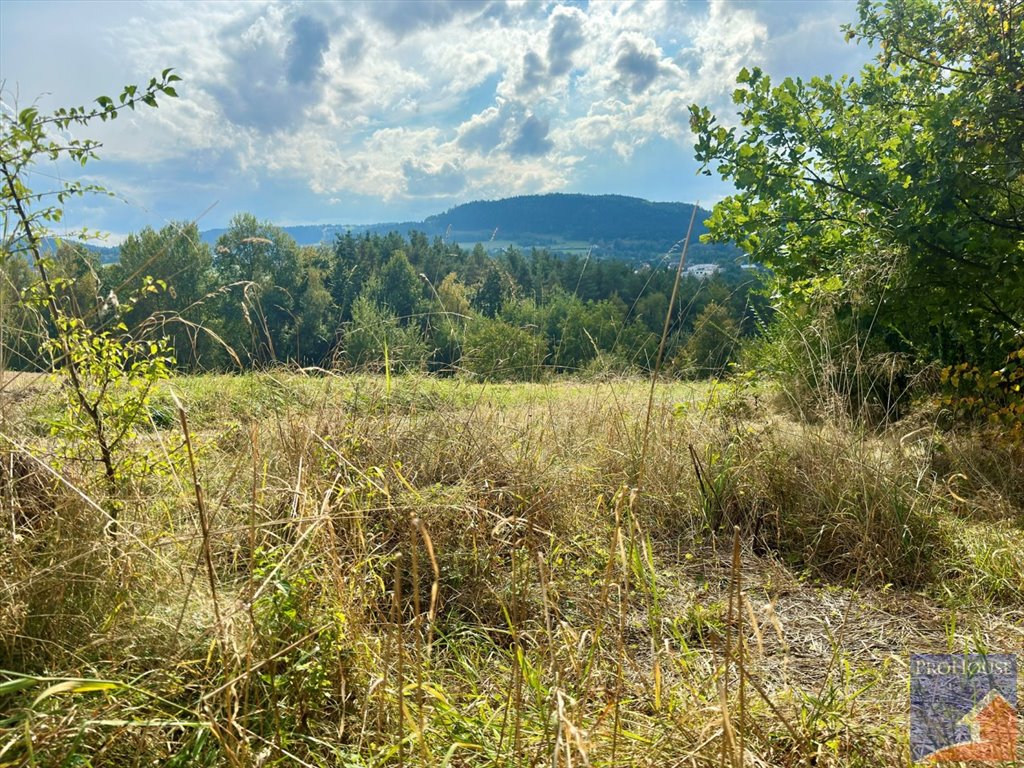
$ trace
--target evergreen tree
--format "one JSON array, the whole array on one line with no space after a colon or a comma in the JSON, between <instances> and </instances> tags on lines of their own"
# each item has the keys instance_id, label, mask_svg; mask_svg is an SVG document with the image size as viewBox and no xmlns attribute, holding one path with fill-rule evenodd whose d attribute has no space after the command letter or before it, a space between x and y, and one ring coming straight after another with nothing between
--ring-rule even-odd
<instances>
[{"instance_id":1,"label":"evergreen tree","mask_svg":"<svg viewBox=\"0 0 1024 768\"><path fill-rule=\"evenodd\" d=\"M379 279L374 285L374 290L370 298L395 315L403 325L409 323L417 312L420 300L423 294L423 282L410 263L404 250L395 250L380 271Z\"/></svg>"},{"instance_id":2,"label":"evergreen tree","mask_svg":"<svg viewBox=\"0 0 1024 768\"><path fill-rule=\"evenodd\" d=\"M506 295L505 283L498 268L492 264L486 273L484 280L477 290L473 300L473 306L486 317L493 318L501 311Z\"/></svg>"}]
</instances>

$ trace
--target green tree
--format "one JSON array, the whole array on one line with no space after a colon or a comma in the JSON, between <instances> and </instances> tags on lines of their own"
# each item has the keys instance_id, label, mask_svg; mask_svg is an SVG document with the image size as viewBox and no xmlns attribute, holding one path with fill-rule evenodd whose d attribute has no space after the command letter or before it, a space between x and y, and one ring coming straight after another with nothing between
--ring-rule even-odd
<instances>
[{"instance_id":1,"label":"green tree","mask_svg":"<svg viewBox=\"0 0 1024 768\"><path fill-rule=\"evenodd\" d=\"M248 213L233 216L229 229L218 238L214 251L213 265L223 290L219 311L215 320L221 336L240 358L254 365L264 365L293 358L295 334L297 330L296 310L302 282L299 249L293 238L281 229Z\"/></svg>"},{"instance_id":2,"label":"green tree","mask_svg":"<svg viewBox=\"0 0 1024 768\"><path fill-rule=\"evenodd\" d=\"M674 362L674 368L702 377L722 375L726 369L737 346L739 330L739 326L729 313L727 308L715 302L710 302L695 320L694 329Z\"/></svg>"},{"instance_id":3,"label":"green tree","mask_svg":"<svg viewBox=\"0 0 1024 768\"><path fill-rule=\"evenodd\" d=\"M585 302L574 296L558 291L552 294L546 307L544 328L549 344L552 364L560 370L578 371L601 352L611 352L617 344L625 323L626 306L618 299L595 302Z\"/></svg>"},{"instance_id":4,"label":"green tree","mask_svg":"<svg viewBox=\"0 0 1024 768\"><path fill-rule=\"evenodd\" d=\"M496 266L492 264L487 270L483 281L477 289L473 299L473 306L486 317L493 318L500 312L507 295L507 289L502 274Z\"/></svg>"},{"instance_id":5,"label":"green tree","mask_svg":"<svg viewBox=\"0 0 1024 768\"><path fill-rule=\"evenodd\" d=\"M339 318L343 322L350 320L354 301L361 293L365 283L373 273L373 256L368 253L369 238L356 239L350 231L343 236L339 235L334 243L334 257L329 284L332 297L339 310Z\"/></svg>"},{"instance_id":6,"label":"green tree","mask_svg":"<svg viewBox=\"0 0 1024 768\"><path fill-rule=\"evenodd\" d=\"M101 269L98 255L79 242L59 240L54 251L48 258L50 265L50 274L54 280L54 287L63 311L68 315L83 319L86 323L94 326L99 323L99 317L104 298L101 294L104 289L101 283Z\"/></svg>"},{"instance_id":7,"label":"green tree","mask_svg":"<svg viewBox=\"0 0 1024 768\"><path fill-rule=\"evenodd\" d=\"M461 278L468 284L476 284L483 280L491 264L491 260L486 251L481 243L476 243L467 260L465 271Z\"/></svg>"},{"instance_id":8,"label":"green tree","mask_svg":"<svg viewBox=\"0 0 1024 768\"><path fill-rule=\"evenodd\" d=\"M26 370L39 369L44 363L39 351L47 335L47 329L43 316L24 300L30 288L38 279L29 262L19 255L10 255L3 259L0 270L0 372L9 369Z\"/></svg>"},{"instance_id":9,"label":"green tree","mask_svg":"<svg viewBox=\"0 0 1024 768\"><path fill-rule=\"evenodd\" d=\"M179 364L198 363L210 340L200 331L211 312L204 302L211 285L212 252L209 246L201 240L196 222L172 222L157 231L148 226L136 234L130 234L121 245L119 263L107 269L106 278L115 295L138 292L147 277L163 282L167 290L147 294L138 300L125 320L131 328L148 322L161 326L169 336Z\"/></svg>"},{"instance_id":10,"label":"green tree","mask_svg":"<svg viewBox=\"0 0 1024 768\"><path fill-rule=\"evenodd\" d=\"M643 323L648 330L655 333L661 333L668 309L669 297L665 294L659 291L641 296L636 303L633 314L636 319Z\"/></svg>"},{"instance_id":11,"label":"green tree","mask_svg":"<svg viewBox=\"0 0 1024 768\"><path fill-rule=\"evenodd\" d=\"M642 323L638 321L632 321L626 323L619 333L616 343L612 350L614 357L623 363L619 370L649 371L655 366L661 333L657 334L651 331Z\"/></svg>"},{"instance_id":12,"label":"green tree","mask_svg":"<svg viewBox=\"0 0 1024 768\"><path fill-rule=\"evenodd\" d=\"M60 222L68 199L103 189L76 181L59 181L55 190L32 191L25 181L36 162L69 160L83 167L96 158L97 141L75 138L71 133L97 120L111 120L139 105L156 107L158 96L177 97L173 83L181 79L167 69L145 87L125 86L117 100L103 95L95 99L96 107L73 107L42 116L34 106L16 113L0 110L0 208L2 212L4 240L0 255L0 267L27 254L39 278L29 289L29 299L46 318L47 338L40 347L51 356L53 369L62 375L66 385L60 391L66 405L53 430L65 440L71 440L102 468L110 533L115 535L121 503L118 493L142 454L125 449L147 405L154 383L165 377L172 360L165 338L144 338L129 334L125 325L118 322L119 309L111 309L111 330L94 330L82 319L82 307L64 299L81 289L60 273L62 264L45 256L41 245L49 224Z\"/></svg>"},{"instance_id":13,"label":"green tree","mask_svg":"<svg viewBox=\"0 0 1024 768\"><path fill-rule=\"evenodd\" d=\"M529 263L523 256L521 252L510 246L503 254L504 259L507 265L509 274L517 289L515 295L528 297L534 295L534 282Z\"/></svg>"},{"instance_id":14,"label":"green tree","mask_svg":"<svg viewBox=\"0 0 1024 768\"><path fill-rule=\"evenodd\" d=\"M995 363L1019 345L1024 328L1024 70L1024 4L1019 0L939 2L935 0L860 1L860 21L847 36L876 46L880 54L854 78L786 79L774 88L760 69L741 70L733 99L739 109L740 129L722 127L706 107L691 107L697 157L708 174L713 167L738 190L716 206L708 224L712 238L737 241L755 260L770 265L785 286L834 275L842 280L843 300L852 312L870 316L873 330L887 333L891 345L947 361L964 358Z\"/></svg>"},{"instance_id":15,"label":"green tree","mask_svg":"<svg viewBox=\"0 0 1024 768\"><path fill-rule=\"evenodd\" d=\"M386 263L381 267L378 280L370 297L380 305L389 309L403 324L407 324L416 313L423 293L423 282L411 264L405 252L399 249L394 251Z\"/></svg>"},{"instance_id":16,"label":"green tree","mask_svg":"<svg viewBox=\"0 0 1024 768\"><path fill-rule=\"evenodd\" d=\"M387 365L393 371L418 370L426 356L426 346L421 337L416 326L401 326L397 317L390 310L375 303L368 296L359 296L353 306L352 319L346 328L343 341L345 357L351 366L374 371L383 371Z\"/></svg>"},{"instance_id":17,"label":"green tree","mask_svg":"<svg viewBox=\"0 0 1024 768\"><path fill-rule=\"evenodd\" d=\"M461 361L462 353L462 341L466 322L471 313L471 309L467 287L457 280L457 275L453 272L448 274L436 288L437 311L429 314L429 326L433 347L430 360L432 369L444 372L451 372L457 369Z\"/></svg>"},{"instance_id":18,"label":"green tree","mask_svg":"<svg viewBox=\"0 0 1024 768\"><path fill-rule=\"evenodd\" d=\"M294 350L295 360L304 365L309 364L320 365L327 361L338 327L338 313L327 284L333 265L333 252L323 247L306 246L300 252L301 282L299 286L295 314Z\"/></svg>"}]
</instances>

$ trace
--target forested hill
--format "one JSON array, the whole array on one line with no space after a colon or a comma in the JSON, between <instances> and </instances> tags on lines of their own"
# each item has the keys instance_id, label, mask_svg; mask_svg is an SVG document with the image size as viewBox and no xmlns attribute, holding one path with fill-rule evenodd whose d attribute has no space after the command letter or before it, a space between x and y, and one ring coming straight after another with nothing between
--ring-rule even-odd
<instances>
[{"instance_id":1,"label":"forested hill","mask_svg":"<svg viewBox=\"0 0 1024 768\"><path fill-rule=\"evenodd\" d=\"M468 246L480 242L493 251L512 246L520 248L542 247L556 253L584 254L590 251L594 257L649 261L665 254L684 238L693 208L692 203L652 202L638 198L616 195L547 194L521 196L492 201L476 201L461 205L418 222L391 222L368 225L319 225L283 227L300 245L332 241L336 235L350 231L354 234L399 232L403 236L414 230ZM702 223L709 213L699 209L692 244L692 261L733 261L739 254L732 246L698 244L697 237L706 231ZM212 244L225 230L217 229L203 232L203 239Z\"/></svg>"},{"instance_id":2,"label":"forested hill","mask_svg":"<svg viewBox=\"0 0 1024 768\"><path fill-rule=\"evenodd\" d=\"M521 196L494 201L479 201L457 206L444 213L429 217L424 223L434 229L445 231L450 225L453 232L483 235L489 239L496 229L497 236L505 238L551 238L594 243L634 242L645 241L662 243L669 247L684 236L694 206L684 203L658 203L636 198L617 195L548 194ZM699 227L696 234L704 233L703 220L709 214L698 211Z\"/></svg>"}]
</instances>

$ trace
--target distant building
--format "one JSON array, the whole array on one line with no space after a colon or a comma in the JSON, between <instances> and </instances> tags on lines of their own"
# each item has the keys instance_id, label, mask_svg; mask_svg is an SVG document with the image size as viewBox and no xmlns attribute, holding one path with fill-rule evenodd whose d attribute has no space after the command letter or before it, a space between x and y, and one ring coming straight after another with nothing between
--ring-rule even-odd
<instances>
[{"instance_id":1,"label":"distant building","mask_svg":"<svg viewBox=\"0 0 1024 768\"><path fill-rule=\"evenodd\" d=\"M703 264L693 264L686 267L683 274L688 277L694 277L702 280L711 277L720 271L720 266L716 264L705 263Z\"/></svg>"}]
</instances>

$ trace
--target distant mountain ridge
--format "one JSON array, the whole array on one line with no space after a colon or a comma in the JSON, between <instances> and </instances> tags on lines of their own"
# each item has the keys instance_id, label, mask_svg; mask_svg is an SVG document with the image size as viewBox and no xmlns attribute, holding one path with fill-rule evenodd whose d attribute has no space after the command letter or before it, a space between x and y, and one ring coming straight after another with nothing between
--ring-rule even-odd
<instances>
[{"instance_id":1,"label":"distant mountain ridge","mask_svg":"<svg viewBox=\"0 0 1024 768\"><path fill-rule=\"evenodd\" d=\"M97 255L98 259L101 264L117 263L119 256L119 246L106 246L91 242L83 242L70 238L61 238L46 236L39 239L40 251L44 254L50 254L57 250L59 241L83 247ZM20 251L24 258L31 260L31 256L23 240L16 241L15 247Z\"/></svg>"},{"instance_id":2,"label":"distant mountain ridge","mask_svg":"<svg viewBox=\"0 0 1024 768\"><path fill-rule=\"evenodd\" d=\"M557 253L591 253L593 257L649 261L663 255L680 244L684 238L694 206L688 203L650 201L629 196L552 193L541 195L528 195L462 204L418 222L389 222L366 225L310 225L281 227L301 245L333 242L336 235L397 232L403 236L415 231L469 247L481 242L491 251L513 246L520 248L542 247ZM698 236L707 231L703 224L710 212L699 209L691 245L694 260L719 261L734 260L740 253L732 246L698 244ZM227 230L222 228L202 231L203 239L212 244Z\"/></svg>"},{"instance_id":3,"label":"distant mountain ridge","mask_svg":"<svg viewBox=\"0 0 1024 768\"><path fill-rule=\"evenodd\" d=\"M683 238L693 207L690 203L652 202L638 198L616 195L555 194L521 196L492 201L477 201L457 206L444 213L428 217L423 223L435 229L446 229L450 226L455 232L492 233L496 228L499 233L545 237L561 237L568 240L588 240L596 243L618 240L673 242ZM701 222L697 235L706 231L702 223L708 212L697 212Z\"/></svg>"}]
</instances>

